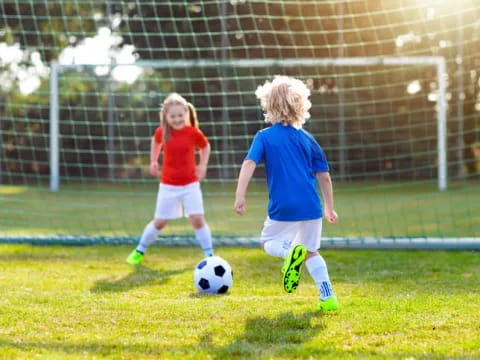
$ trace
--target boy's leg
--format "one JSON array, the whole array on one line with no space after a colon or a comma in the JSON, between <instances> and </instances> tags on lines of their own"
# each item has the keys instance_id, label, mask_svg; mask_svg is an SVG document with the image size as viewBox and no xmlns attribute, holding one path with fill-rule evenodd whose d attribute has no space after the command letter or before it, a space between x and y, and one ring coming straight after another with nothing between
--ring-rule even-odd
<instances>
[{"instance_id":1,"label":"boy's leg","mask_svg":"<svg viewBox=\"0 0 480 360\"><path fill-rule=\"evenodd\" d=\"M285 222L272 220L268 218L265 221L261 236L262 245L265 252L273 256L284 258L284 264L282 268L283 278L283 285L286 292L290 293L296 290L299 283L302 265L306 255L306 250L300 243L295 246L291 246L292 241L298 232L300 227L301 222Z\"/></svg>"},{"instance_id":2,"label":"boy's leg","mask_svg":"<svg viewBox=\"0 0 480 360\"><path fill-rule=\"evenodd\" d=\"M319 291L320 295L319 310L334 310L338 309L338 302L332 288L328 273L327 266L322 256L316 252L314 253L309 253L307 259L305 263L308 270L311 276L315 282Z\"/></svg>"},{"instance_id":3,"label":"boy's leg","mask_svg":"<svg viewBox=\"0 0 480 360\"><path fill-rule=\"evenodd\" d=\"M318 252L318 248L320 247L320 243L322 228L322 220L318 219L305 222L300 235L303 239L303 242L308 250L307 259L305 262L307 268L311 276L315 282L319 290L320 296L319 309L324 310L334 310L338 309L338 303L333 291L326 264L323 258Z\"/></svg>"},{"instance_id":4,"label":"boy's leg","mask_svg":"<svg viewBox=\"0 0 480 360\"><path fill-rule=\"evenodd\" d=\"M290 249L293 240L298 230L299 226L299 222L286 222L271 220L268 216L264 223L261 235L261 241L263 250L269 255L285 259Z\"/></svg>"},{"instance_id":5,"label":"boy's leg","mask_svg":"<svg viewBox=\"0 0 480 360\"><path fill-rule=\"evenodd\" d=\"M283 281L284 289L287 293L291 293L295 291L299 284L302 267L306 257L307 251L302 244L294 244L289 251L284 261L284 264L282 268L283 276Z\"/></svg>"},{"instance_id":6,"label":"boy's leg","mask_svg":"<svg viewBox=\"0 0 480 360\"><path fill-rule=\"evenodd\" d=\"M290 243L286 241L276 240L268 240L270 241L265 241L262 245L265 252L270 255L272 256L279 257L283 259L285 259L290 249Z\"/></svg>"}]
</instances>

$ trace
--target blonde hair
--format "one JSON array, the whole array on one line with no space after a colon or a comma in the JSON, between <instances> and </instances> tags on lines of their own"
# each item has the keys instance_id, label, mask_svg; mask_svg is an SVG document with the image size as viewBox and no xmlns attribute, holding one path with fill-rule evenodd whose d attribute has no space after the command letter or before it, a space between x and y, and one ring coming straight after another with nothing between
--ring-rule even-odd
<instances>
[{"instance_id":1,"label":"blonde hair","mask_svg":"<svg viewBox=\"0 0 480 360\"><path fill-rule=\"evenodd\" d=\"M280 122L285 125L291 125L295 127L300 128L310 116L309 110L312 105L309 99L310 91L302 81L291 77L276 75L272 82L267 81L262 85L258 87L255 93L257 98L261 101L261 105L265 112L265 122L274 124Z\"/></svg>"},{"instance_id":2,"label":"blonde hair","mask_svg":"<svg viewBox=\"0 0 480 360\"><path fill-rule=\"evenodd\" d=\"M187 102L187 100L177 93L172 93L166 97L162 104L161 109L159 114L162 128L163 128L163 132L162 139L164 143L168 142L171 136L171 127L168 123L166 118L169 108L174 105L179 105L183 106L188 114L188 120L191 126L198 128L199 127L197 114L195 108L191 103Z\"/></svg>"}]
</instances>

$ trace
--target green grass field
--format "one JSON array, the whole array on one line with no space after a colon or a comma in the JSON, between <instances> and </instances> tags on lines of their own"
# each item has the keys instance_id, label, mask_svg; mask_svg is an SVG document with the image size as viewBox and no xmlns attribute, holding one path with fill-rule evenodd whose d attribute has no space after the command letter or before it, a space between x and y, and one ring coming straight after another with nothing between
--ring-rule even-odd
<instances>
[{"instance_id":1,"label":"green grass field","mask_svg":"<svg viewBox=\"0 0 480 360\"><path fill-rule=\"evenodd\" d=\"M435 182L400 183L361 183L335 184L335 201L340 220L336 226L324 226L324 236L357 237L480 237L480 182L473 182L450 185L447 192L439 192ZM106 184L102 183L61 185L60 192L51 193L46 185L41 187L0 186L0 235L22 235L83 234L99 236L138 236L147 222L152 218L155 205L157 185L153 178L151 182L140 184ZM266 216L267 197L263 180L250 185L247 201L247 214L242 217L236 216L233 211L235 184L209 182L202 184L205 201L206 217L215 236L258 236ZM164 235L184 235L193 233L185 219L172 221L165 230Z\"/></svg>"},{"instance_id":2,"label":"green grass field","mask_svg":"<svg viewBox=\"0 0 480 360\"><path fill-rule=\"evenodd\" d=\"M2 292L0 312L0 359L318 359L465 359L480 358L480 322L479 305L480 256L476 252L328 250L324 253L342 309L336 313L323 314L316 311L317 291L307 272L297 293L290 295L283 293L280 278L280 260L268 256L256 248L217 248L217 254L228 260L234 269L234 288L225 296L199 296L193 286L193 268L202 256L199 248L177 247L152 247L143 266L134 269L123 262L133 246L98 245L85 247L34 246L25 245L0 245L0 288ZM324 237L397 237L480 237L480 194L478 182L451 184L447 192L439 192L433 182L407 184L389 183L335 184L335 198L340 220L336 226L324 225ZM154 209L157 185L153 182L137 184L64 184L59 192L51 193L46 186L0 186L0 243L2 235L47 236L63 235L130 236L135 242ZM203 186L207 219L215 236L259 236L266 213L267 196L263 182L252 183L247 200L247 216L239 217L232 212L235 184L207 182ZM193 233L184 218L170 223L163 234L165 238Z\"/></svg>"},{"instance_id":3,"label":"green grass field","mask_svg":"<svg viewBox=\"0 0 480 360\"><path fill-rule=\"evenodd\" d=\"M193 286L193 268L202 255L199 248L152 247L142 266L135 269L125 264L124 259L132 248L124 246L59 247L54 246L0 245L0 359L471 359L480 358L480 317L479 308L480 254L473 252L377 251L327 250L323 252L341 307L337 313L320 313L315 311L317 291L306 271L297 293L289 294L283 292L280 277L280 259L270 257L258 249L218 248L216 253L229 261L234 271L234 283L231 292L224 296L199 296Z\"/></svg>"}]
</instances>

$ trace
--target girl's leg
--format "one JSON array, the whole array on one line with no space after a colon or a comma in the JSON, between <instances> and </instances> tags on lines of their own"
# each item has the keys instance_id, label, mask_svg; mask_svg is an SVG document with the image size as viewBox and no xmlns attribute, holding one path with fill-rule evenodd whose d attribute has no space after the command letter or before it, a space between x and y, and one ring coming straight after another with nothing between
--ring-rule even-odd
<instances>
[{"instance_id":1,"label":"girl's leg","mask_svg":"<svg viewBox=\"0 0 480 360\"><path fill-rule=\"evenodd\" d=\"M151 244L156 238L165 225L167 224L168 220L155 219L148 223L144 229L138 245L129 255L126 259L126 263L133 265L139 265L143 260L144 253Z\"/></svg>"},{"instance_id":2,"label":"girl's leg","mask_svg":"<svg viewBox=\"0 0 480 360\"><path fill-rule=\"evenodd\" d=\"M184 195L182 200L185 213L188 214L190 223L194 229L195 236L203 251L205 256L213 256L213 249L211 232L205 220L204 215L203 199L200 184L197 182L185 186Z\"/></svg>"},{"instance_id":3,"label":"girl's leg","mask_svg":"<svg viewBox=\"0 0 480 360\"><path fill-rule=\"evenodd\" d=\"M199 214L195 215L190 215L189 220L191 224L194 229L196 239L199 243L206 257L213 256L213 248L211 232L208 225L205 220L203 214Z\"/></svg>"},{"instance_id":4,"label":"girl's leg","mask_svg":"<svg viewBox=\"0 0 480 360\"><path fill-rule=\"evenodd\" d=\"M143 255L147 249L156 238L168 222L168 219L174 219L182 216L181 198L181 194L178 188L160 183L157 198L154 219L146 225L143 231L138 245L134 251L127 257L126 262L133 265L139 265L143 260Z\"/></svg>"},{"instance_id":5,"label":"girl's leg","mask_svg":"<svg viewBox=\"0 0 480 360\"><path fill-rule=\"evenodd\" d=\"M144 229L138 245L136 250L142 254L144 254L148 248L157 237L161 231L166 225L168 222L168 220L162 219L155 219L148 223Z\"/></svg>"}]
</instances>

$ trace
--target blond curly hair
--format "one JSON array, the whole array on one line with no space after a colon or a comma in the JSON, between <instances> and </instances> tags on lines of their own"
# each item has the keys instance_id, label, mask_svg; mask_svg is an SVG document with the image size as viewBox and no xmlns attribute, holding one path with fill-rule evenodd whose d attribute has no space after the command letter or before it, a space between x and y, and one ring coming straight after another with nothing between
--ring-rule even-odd
<instances>
[{"instance_id":1,"label":"blond curly hair","mask_svg":"<svg viewBox=\"0 0 480 360\"><path fill-rule=\"evenodd\" d=\"M256 97L261 101L261 105L264 111L265 122L274 124L280 122L285 125L291 125L297 128L301 128L304 123L310 116L309 110L312 105L309 99L310 91L306 85L300 80L291 77L276 75L272 82L267 81L262 85L258 87L255 93Z\"/></svg>"}]
</instances>

